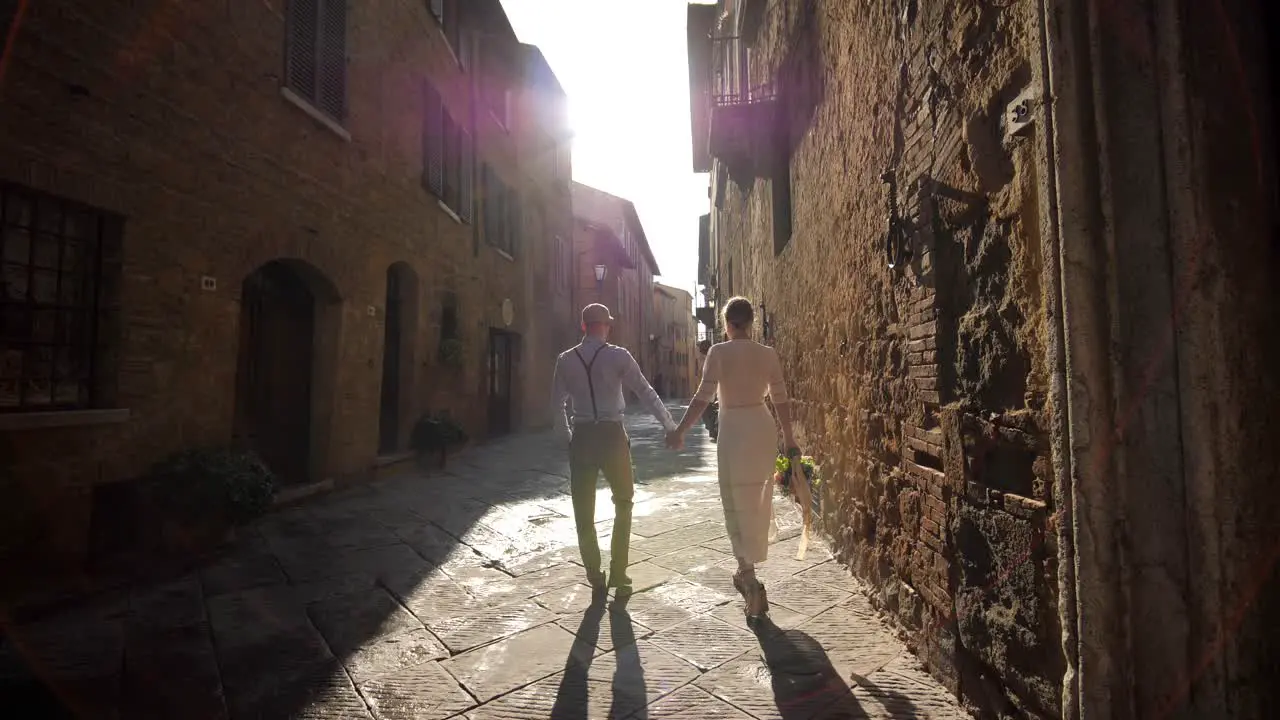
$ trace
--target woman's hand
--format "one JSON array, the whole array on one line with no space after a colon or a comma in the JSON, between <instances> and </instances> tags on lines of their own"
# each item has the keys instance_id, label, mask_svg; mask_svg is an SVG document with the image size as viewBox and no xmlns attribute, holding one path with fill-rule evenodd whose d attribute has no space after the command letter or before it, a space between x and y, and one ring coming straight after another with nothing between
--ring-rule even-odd
<instances>
[{"instance_id":1,"label":"woman's hand","mask_svg":"<svg viewBox=\"0 0 1280 720\"><path fill-rule=\"evenodd\" d=\"M677 429L667 433L666 438L666 448L676 450L683 449L684 445L684 431Z\"/></svg>"}]
</instances>

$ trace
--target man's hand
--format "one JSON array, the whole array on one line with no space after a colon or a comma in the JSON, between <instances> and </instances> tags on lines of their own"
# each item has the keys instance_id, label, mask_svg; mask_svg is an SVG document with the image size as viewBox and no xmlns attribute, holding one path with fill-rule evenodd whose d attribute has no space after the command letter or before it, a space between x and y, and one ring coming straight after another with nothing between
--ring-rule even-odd
<instances>
[{"instance_id":1,"label":"man's hand","mask_svg":"<svg viewBox=\"0 0 1280 720\"><path fill-rule=\"evenodd\" d=\"M684 438L683 433L678 430L672 430L667 433L666 438L666 446L668 449L677 450L683 449L684 445Z\"/></svg>"}]
</instances>

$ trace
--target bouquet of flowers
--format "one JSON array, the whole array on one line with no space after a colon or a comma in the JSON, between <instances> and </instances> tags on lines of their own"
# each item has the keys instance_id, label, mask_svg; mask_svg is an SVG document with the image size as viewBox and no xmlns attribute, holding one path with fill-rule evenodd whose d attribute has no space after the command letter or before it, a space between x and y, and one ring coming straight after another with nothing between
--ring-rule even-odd
<instances>
[{"instance_id":1,"label":"bouquet of flowers","mask_svg":"<svg viewBox=\"0 0 1280 720\"><path fill-rule=\"evenodd\" d=\"M816 464L811 456L798 456L793 459L781 454L776 458L775 465L774 483L782 490L783 494L796 503L803 517L803 531L796 559L804 559L807 549L812 521L812 489L820 485Z\"/></svg>"}]
</instances>

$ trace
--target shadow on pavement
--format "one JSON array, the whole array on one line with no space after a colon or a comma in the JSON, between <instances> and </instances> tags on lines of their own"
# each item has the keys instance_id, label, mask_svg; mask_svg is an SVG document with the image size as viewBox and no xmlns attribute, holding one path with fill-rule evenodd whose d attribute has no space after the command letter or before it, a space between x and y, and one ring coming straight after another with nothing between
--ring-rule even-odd
<instances>
[{"instance_id":1,"label":"shadow on pavement","mask_svg":"<svg viewBox=\"0 0 1280 720\"><path fill-rule=\"evenodd\" d=\"M840 676L822 645L806 633L798 629L782 630L766 617L756 625L755 631L765 662L769 669L774 696L780 720L839 720L868 717L846 680ZM901 712L903 717L918 717L910 700L895 693L889 699L895 714Z\"/></svg>"},{"instance_id":2,"label":"shadow on pavement","mask_svg":"<svg viewBox=\"0 0 1280 720\"><path fill-rule=\"evenodd\" d=\"M586 720L589 716L589 697L588 676L599 637L601 620L605 611L604 602L595 602L586 610L575 634L577 640L566 659L562 676L550 717L559 718L566 720Z\"/></svg>"},{"instance_id":3,"label":"shadow on pavement","mask_svg":"<svg viewBox=\"0 0 1280 720\"><path fill-rule=\"evenodd\" d=\"M631 617L626 608L627 599L616 599L610 608L611 639L614 647L615 667L612 682L612 698L609 718L626 718L630 720L648 720L647 708L648 696L645 676L638 650Z\"/></svg>"},{"instance_id":4,"label":"shadow on pavement","mask_svg":"<svg viewBox=\"0 0 1280 720\"><path fill-rule=\"evenodd\" d=\"M528 434L477 447L453 460L446 471L391 479L356 487L269 515L243 531L227 551L192 573L158 583L146 583L17 620L0 611L0 696L7 709L32 707L23 717L73 717L210 719L303 716L322 705L326 717L371 718L370 711L415 716L425 701L440 718L462 713L510 689L491 677L543 670L521 668L529 656L573 639L554 622L562 617L532 598L585 580L581 567L571 562L576 553L566 458L547 452L547 436ZM510 643L510 653L480 651Z\"/></svg>"}]
</instances>

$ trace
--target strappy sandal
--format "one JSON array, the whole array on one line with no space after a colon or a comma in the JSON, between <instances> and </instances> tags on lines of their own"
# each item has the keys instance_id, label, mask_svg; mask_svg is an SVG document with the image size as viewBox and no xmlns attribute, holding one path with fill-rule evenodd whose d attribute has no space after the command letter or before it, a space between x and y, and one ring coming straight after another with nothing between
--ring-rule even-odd
<instances>
[{"instance_id":1,"label":"strappy sandal","mask_svg":"<svg viewBox=\"0 0 1280 720\"><path fill-rule=\"evenodd\" d=\"M733 578L734 586L746 601L744 612L749 621L761 618L769 612L769 605L765 585L753 576L748 578L735 572Z\"/></svg>"}]
</instances>

